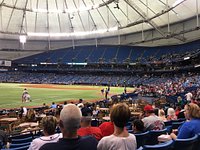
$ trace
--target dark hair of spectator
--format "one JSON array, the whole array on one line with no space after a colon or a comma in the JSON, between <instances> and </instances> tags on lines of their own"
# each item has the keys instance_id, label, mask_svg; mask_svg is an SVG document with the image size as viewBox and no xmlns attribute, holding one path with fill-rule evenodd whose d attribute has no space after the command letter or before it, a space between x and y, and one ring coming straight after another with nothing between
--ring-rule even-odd
<instances>
[{"instance_id":1,"label":"dark hair of spectator","mask_svg":"<svg viewBox=\"0 0 200 150\"><path fill-rule=\"evenodd\" d=\"M79 99L79 103L82 103L83 101L83 99Z\"/></svg>"},{"instance_id":2,"label":"dark hair of spectator","mask_svg":"<svg viewBox=\"0 0 200 150\"><path fill-rule=\"evenodd\" d=\"M110 117L112 122L114 122L115 125L120 128L124 128L124 127L129 120L131 115L128 105L124 103L118 103L120 104L113 105L112 110L111 108L111 113Z\"/></svg>"},{"instance_id":3,"label":"dark hair of spectator","mask_svg":"<svg viewBox=\"0 0 200 150\"><path fill-rule=\"evenodd\" d=\"M144 125L143 121L139 119L135 119L133 122L133 126L137 129L137 131L143 132L144 130Z\"/></svg>"}]
</instances>

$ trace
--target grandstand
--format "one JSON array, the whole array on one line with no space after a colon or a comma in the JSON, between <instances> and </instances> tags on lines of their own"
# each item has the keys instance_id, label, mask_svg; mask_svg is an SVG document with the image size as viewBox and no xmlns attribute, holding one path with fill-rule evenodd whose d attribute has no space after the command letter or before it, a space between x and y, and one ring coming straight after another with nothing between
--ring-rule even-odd
<instances>
[{"instance_id":1,"label":"grandstand","mask_svg":"<svg viewBox=\"0 0 200 150\"><path fill-rule=\"evenodd\" d=\"M170 133L177 130L188 118L165 121L166 128L159 131L148 131L140 134L134 132L131 124L133 120L142 118L146 104L155 106L156 110L162 108L165 112L172 107L181 112L180 107L187 107L190 102L200 106L200 30L199 12L200 8L199 0L156 0L152 2L148 0L45 0L27 0L23 1L17 0L0 0L0 86L1 90L0 97L0 127L9 135L10 149L28 149L33 139L43 136L39 124L43 116L54 115L59 120L59 114L65 103L76 103L82 112L91 109L93 118L91 125L98 126L111 119L109 116L111 104L123 102L127 104L131 113L131 117L126 125L127 131L136 135L137 148L144 149L177 149L182 144L190 145L188 149L194 150L198 149L199 141L199 133L182 140L178 139L159 145L157 137L161 134ZM21 91L27 87L31 94L31 99L25 103L21 102ZM26 124L28 115L24 115L27 106L29 111L33 108L35 112L35 118ZM0 138L1 148L6 148L6 142ZM152 141L144 141L151 136ZM20 133L28 131L25 136ZM79 101L84 98L84 104ZM55 132L60 133L60 127Z\"/></svg>"}]
</instances>

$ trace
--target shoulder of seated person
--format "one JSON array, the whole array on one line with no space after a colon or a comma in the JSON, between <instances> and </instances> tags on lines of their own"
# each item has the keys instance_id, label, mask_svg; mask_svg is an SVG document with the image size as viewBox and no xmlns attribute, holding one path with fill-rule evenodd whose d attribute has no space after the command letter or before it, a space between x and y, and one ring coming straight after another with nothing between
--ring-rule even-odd
<instances>
[{"instance_id":1,"label":"shoulder of seated person","mask_svg":"<svg viewBox=\"0 0 200 150\"><path fill-rule=\"evenodd\" d=\"M58 143L54 142L56 143L51 142L53 143L47 143L41 146L39 150L44 150L47 149L45 150L51 149L55 149L55 147L54 146Z\"/></svg>"},{"instance_id":2,"label":"shoulder of seated person","mask_svg":"<svg viewBox=\"0 0 200 150\"><path fill-rule=\"evenodd\" d=\"M96 141L96 139L92 136L88 135L90 136L84 136L79 138L84 141L85 140L92 140Z\"/></svg>"}]
</instances>

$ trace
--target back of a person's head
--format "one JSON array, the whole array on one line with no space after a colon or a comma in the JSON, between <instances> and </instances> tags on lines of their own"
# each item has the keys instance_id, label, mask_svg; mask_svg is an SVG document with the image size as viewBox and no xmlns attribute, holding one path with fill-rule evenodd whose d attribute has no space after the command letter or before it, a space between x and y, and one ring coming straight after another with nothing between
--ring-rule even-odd
<instances>
[{"instance_id":1,"label":"back of a person's head","mask_svg":"<svg viewBox=\"0 0 200 150\"><path fill-rule=\"evenodd\" d=\"M147 104L144 108L144 112L149 113L156 113L154 111L154 107L153 109L152 105Z\"/></svg>"},{"instance_id":2,"label":"back of a person's head","mask_svg":"<svg viewBox=\"0 0 200 150\"><path fill-rule=\"evenodd\" d=\"M56 108L55 112L55 116L60 116L60 114L61 110L57 108Z\"/></svg>"},{"instance_id":3,"label":"back of a person's head","mask_svg":"<svg viewBox=\"0 0 200 150\"><path fill-rule=\"evenodd\" d=\"M82 116L81 121L81 127L86 126L90 126L91 125L92 117L93 116Z\"/></svg>"},{"instance_id":4,"label":"back of a person's head","mask_svg":"<svg viewBox=\"0 0 200 150\"><path fill-rule=\"evenodd\" d=\"M165 111L162 109L159 110L159 115L160 117L165 116Z\"/></svg>"},{"instance_id":5,"label":"back of a person's head","mask_svg":"<svg viewBox=\"0 0 200 150\"><path fill-rule=\"evenodd\" d=\"M79 103L82 103L83 101L83 99L79 99Z\"/></svg>"},{"instance_id":6,"label":"back of a person's head","mask_svg":"<svg viewBox=\"0 0 200 150\"><path fill-rule=\"evenodd\" d=\"M118 127L123 128L129 120L131 115L128 105L124 103L118 103L120 104L113 105L113 108L112 106L110 117L112 122Z\"/></svg>"},{"instance_id":7,"label":"back of a person's head","mask_svg":"<svg viewBox=\"0 0 200 150\"><path fill-rule=\"evenodd\" d=\"M133 121L133 125L138 131L143 132L144 130L144 125L143 121L139 119L136 119Z\"/></svg>"},{"instance_id":8,"label":"back of a person's head","mask_svg":"<svg viewBox=\"0 0 200 150\"><path fill-rule=\"evenodd\" d=\"M175 114L175 110L172 108L168 108L167 113L168 116L174 116Z\"/></svg>"},{"instance_id":9,"label":"back of a person's head","mask_svg":"<svg viewBox=\"0 0 200 150\"><path fill-rule=\"evenodd\" d=\"M55 117L53 116L47 116L43 118L41 122L41 125L44 131L49 135L53 135L55 132L56 127L57 125L57 121Z\"/></svg>"},{"instance_id":10,"label":"back of a person's head","mask_svg":"<svg viewBox=\"0 0 200 150\"><path fill-rule=\"evenodd\" d=\"M186 105L185 108L187 109L189 117L192 118L199 118L200 120L200 109L198 105L193 103L190 103Z\"/></svg>"},{"instance_id":11,"label":"back of a person's head","mask_svg":"<svg viewBox=\"0 0 200 150\"><path fill-rule=\"evenodd\" d=\"M80 123L82 115L80 110L76 105L72 104L68 104L64 106L60 113L60 119L62 122L63 128L68 131L70 132L74 132L75 131L80 127Z\"/></svg>"}]
</instances>

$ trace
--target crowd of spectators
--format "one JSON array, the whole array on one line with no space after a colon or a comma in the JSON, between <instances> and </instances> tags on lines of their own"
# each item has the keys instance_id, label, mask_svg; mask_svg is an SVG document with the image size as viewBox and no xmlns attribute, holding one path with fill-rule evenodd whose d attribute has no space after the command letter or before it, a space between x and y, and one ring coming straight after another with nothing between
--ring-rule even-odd
<instances>
[{"instance_id":1,"label":"crowd of spectators","mask_svg":"<svg viewBox=\"0 0 200 150\"><path fill-rule=\"evenodd\" d=\"M139 85L136 92L143 96L150 96L160 98L164 97L165 98L172 103L179 103L180 105L184 105L185 103L193 101L193 102L198 103L199 103L200 99L200 79L199 75L196 75L192 74L189 76L183 76L175 77L171 79L160 78L159 80L155 80L155 81L148 84Z\"/></svg>"},{"instance_id":2,"label":"crowd of spectators","mask_svg":"<svg viewBox=\"0 0 200 150\"><path fill-rule=\"evenodd\" d=\"M141 91L142 89L144 93L149 92L155 92L155 91L160 94L171 95L178 93L183 91L185 87L191 87L193 86L198 87L200 84L200 75L198 74L190 74L164 75L159 76L151 75L97 75L81 74L83 75L75 74L68 74L48 73L44 73L24 72L0 72L0 82L21 83L32 83L55 84L79 84L100 85L123 86L129 86L133 87L141 85L143 85Z\"/></svg>"},{"instance_id":3,"label":"crowd of spectators","mask_svg":"<svg viewBox=\"0 0 200 150\"><path fill-rule=\"evenodd\" d=\"M48 107L44 104L39 110L28 109L26 114L22 114L21 121L24 117L25 122L37 122L36 118L42 113L46 115L40 121L41 128L43 133L40 137L33 140L29 146L29 150L34 149L42 150L59 148L60 149L75 148L96 150L123 149L126 147L128 149L136 149L137 145L136 138L134 134L138 134L153 130L163 130L165 127L165 122L181 119L178 117L182 110L178 110L174 107L158 106L147 104L143 109L144 113L140 113L142 114L136 118L131 118L131 114L130 107L129 103L125 102L120 102L116 104L110 105L110 121L98 122L98 125L92 127L92 121L99 119L101 112L98 103L89 104L82 99L81 98L77 104L68 104L65 102L61 104L56 103L52 102L52 105ZM177 102L177 106L180 106L184 112L181 118L186 118L184 119L189 120L183 124L180 128L178 134L172 131L170 135L172 139L181 138L189 138L200 132L199 123L200 118L199 114L200 110L199 106L192 101L188 101L187 103L181 106ZM131 132L126 125L131 122ZM5 132L2 131L3 136ZM20 108L23 110L25 107Z\"/></svg>"},{"instance_id":4,"label":"crowd of spectators","mask_svg":"<svg viewBox=\"0 0 200 150\"><path fill-rule=\"evenodd\" d=\"M128 103L120 103L122 102L116 104L111 107L109 116L111 121L102 121L98 122L99 126L93 127L92 124L93 119L99 119L101 114L99 102L91 104L85 103L81 98L77 104L68 104L65 102L62 104L56 104L54 101L50 107L45 104L38 110L28 109L22 106L18 111L19 119L20 123L25 122L37 122L42 113L46 115L40 121L43 132L42 136L33 140L28 150L35 149L45 150L48 149L73 149L78 148L83 150L88 149L94 150L125 149L125 147L133 150L137 148L137 143L134 134L145 133L143 132L154 130L163 130L165 127L165 122L177 120L181 118L184 118L189 121L183 123L183 124L178 130L178 134L171 132L170 136L173 139L179 138L181 139L190 138L196 134L200 133L200 129L199 125L200 121L199 109L200 91L200 76L197 74L188 74L190 75L173 76L173 78L167 77L146 76L143 78L126 76L120 80L126 80L126 83L130 83L136 87L136 93L143 96L152 96L160 98L170 96L178 96L173 105L153 106L149 104L144 107L142 115L135 119L131 120L131 114ZM41 82L45 81L45 83L61 83L60 78L54 77L54 73L49 75L36 73L29 76L29 82L35 83L37 78ZM25 77L28 73L10 73L5 76L1 72L0 77L1 82L21 82L21 76ZM75 78L85 80L87 76L80 76L76 77L68 76L64 83L75 83ZM131 121L132 125L132 135L126 127L127 123ZM101 81L108 83L112 78L109 75L106 79L105 75ZM2 141L7 142L6 134L3 130L1 134L6 138L2 138ZM97 76L92 79L100 80L103 77ZM24 83L28 78L23 78ZM62 133L54 133L59 130ZM117 81L119 77L114 77ZM60 75L64 78L66 75ZM155 109L159 110L157 114ZM59 78L59 82L55 80Z\"/></svg>"}]
</instances>

